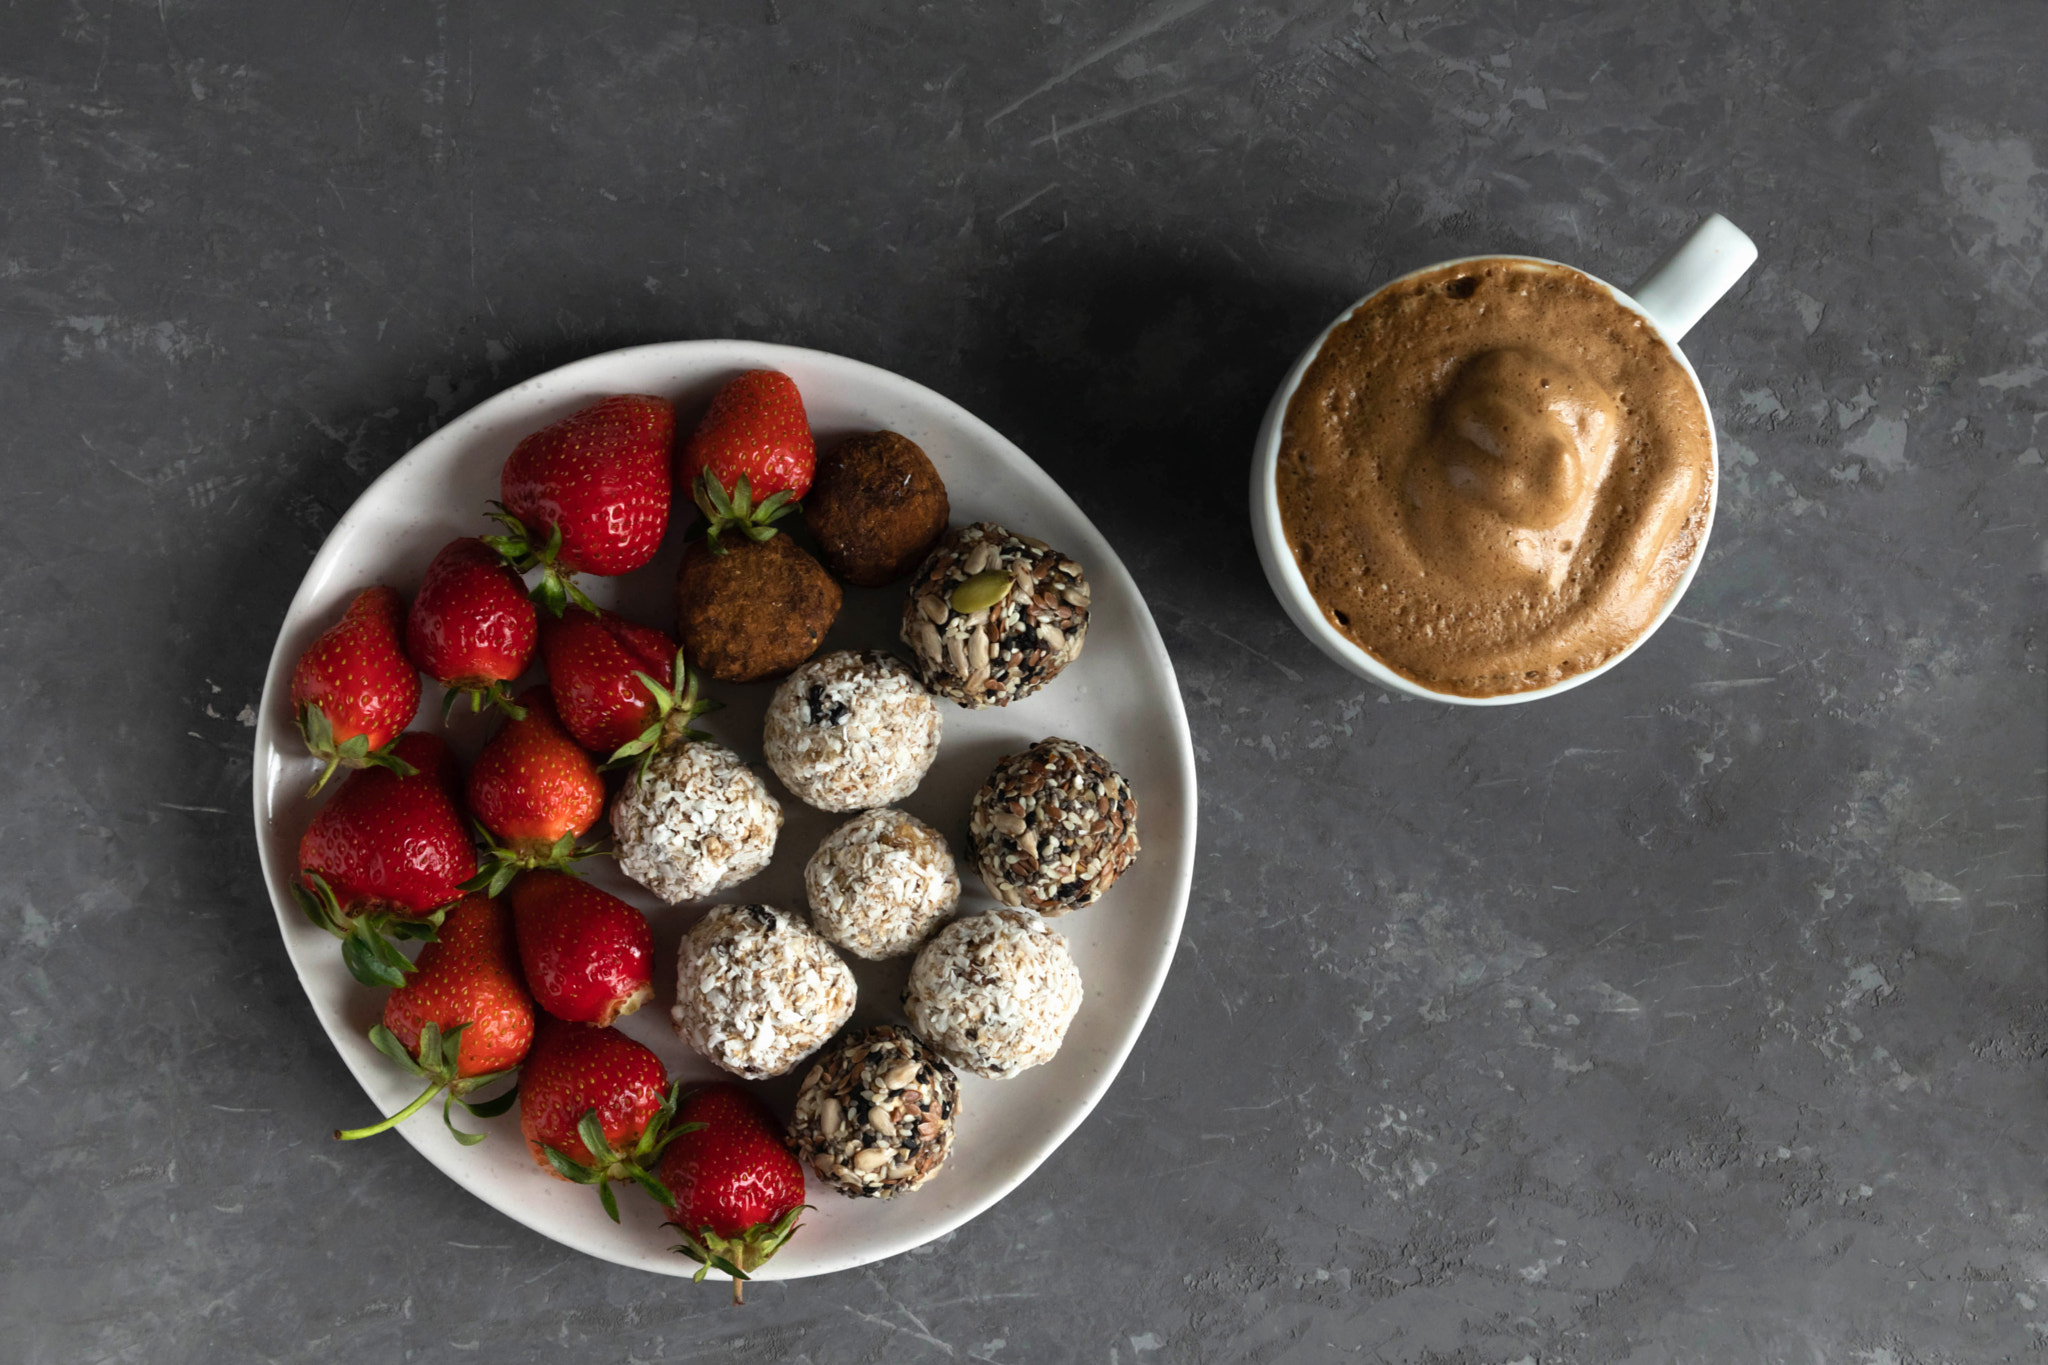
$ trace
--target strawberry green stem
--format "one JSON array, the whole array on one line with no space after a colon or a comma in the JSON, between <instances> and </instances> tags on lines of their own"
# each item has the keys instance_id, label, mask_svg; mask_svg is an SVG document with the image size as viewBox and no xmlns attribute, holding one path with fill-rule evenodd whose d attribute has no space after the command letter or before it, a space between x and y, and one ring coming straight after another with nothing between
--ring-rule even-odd
<instances>
[{"instance_id":1,"label":"strawberry green stem","mask_svg":"<svg viewBox=\"0 0 2048 1365\"><path fill-rule=\"evenodd\" d=\"M445 682L442 710L444 724L450 722L455 707L461 698L468 697L472 714L481 712L486 702L501 711L509 720L523 720L527 714L526 709L516 704L508 691L504 680L492 680L487 682Z\"/></svg>"},{"instance_id":2,"label":"strawberry green stem","mask_svg":"<svg viewBox=\"0 0 2048 1365\"><path fill-rule=\"evenodd\" d=\"M699 716L721 708L723 703L700 697L701 675L687 669L684 652L679 649L675 655L672 677L676 688L672 690L647 673L639 671L634 673L655 703L655 717L639 736L618 748L603 764L604 769L616 768L637 756L636 770L644 773L657 750L674 748L685 742L711 739L708 733L690 728L689 722Z\"/></svg>"},{"instance_id":3,"label":"strawberry green stem","mask_svg":"<svg viewBox=\"0 0 2048 1365\"><path fill-rule=\"evenodd\" d=\"M480 892L492 898L502 895L520 871L540 869L576 874L575 862L592 857L616 855L597 842L578 847L575 833L566 833L552 845L501 845L487 827L477 821L476 828L483 847L476 874L458 886L465 893Z\"/></svg>"},{"instance_id":4,"label":"strawberry green stem","mask_svg":"<svg viewBox=\"0 0 2048 1365\"><path fill-rule=\"evenodd\" d=\"M630 1181L671 1212L677 1207L675 1197L652 1172L666 1147L682 1134L703 1129L703 1123L673 1123L683 1083L679 1080L672 1083L660 1106L626 1151L615 1151L604 1136L596 1108L587 1111L577 1125L577 1135L592 1160L587 1166L552 1146L542 1145L542 1155L558 1174L575 1183L596 1186L603 1209L615 1224L621 1220L612 1186L613 1181Z\"/></svg>"},{"instance_id":5,"label":"strawberry green stem","mask_svg":"<svg viewBox=\"0 0 2048 1365\"><path fill-rule=\"evenodd\" d=\"M402 1110L376 1124L353 1130L336 1130L334 1136L341 1140L356 1140L394 1128L426 1105L437 1094L443 1094L443 1119L452 1136L467 1146L483 1141L485 1136L456 1129L452 1121L452 1104L459 1103L478 1117L494 1117L506 1111L516 1097L517 1087L491 1100L472 1103L464 1096L510 1075L512 1069L465 1077L460 1070L461 1035L471 1026L467 1020L443 1032L431 1019L421 1026L415 1054L381 1022L370 1029L368 1037L379 1052L413 1075L426 1077L430 1084L424 1092Z\"/></svg>"},{"instance_id":6,"label":"strawberry green stem","mask_svg":"<svg viewBox=\"0 0 2048 1365\"><path fill-rule=\"evenodd\" d=\"M542 573L541 579L530 591L529 598L559 619L571 602L595 614L598 610L594 602L574 583L573 573L558 564L563 532L559 524L552 526L545 542L538 544L526 525L496 501L488 504L496 509L488 514L507 528L507 535L482 537L483 542L497 552L514 571L522 574L537 567Z\"/></svg>"},{"instance_id":7,"label":"strawberry green stem","mask_svg":"<svg viewBox=\"0 0 2048 1365\"><path fill-rule=\"evenodd\" d=\"M776 534L774 522L797 509L787 490L778 491L755 505L748 475L739 474L731 494L707 468L699 473L691 489L692 497L707 519L705 532L707 548L714 554L726 553L718 538L725 531L737 532L756 542L765 542Z\"/></svg>"},{"instance_id":8,"label":"strawberry green stem","mask_svg":"<svg viewBox=\"0 0 2048 1365\"><path fill-rule=\"evenodd\" d=\"M375 765L386 767L400 776L413 776L417 769L395 754L396 737L377 750L370 748L368 735L359 733L342 740L336 740L331 720L317 703L308 702L300 708L297 719L302 738L309 752L325 763L322 771L307 793L308 797L317 795L340 768L360 769Z\"/></svg>"},{"instance_id":9,"label":"strawberry green stem","mask_svg":"<svg viewBox=\"0 0 2048 1365\"><path fill-rule=\"evenodd\" d=\"M395 1127L427 1105L433 1098L447 1088L446 1084L437 1080L426 1088L421 1094L404 1108L376 1124L352 1130L335 1130L334 1137L340 1140L355 1140L375 1135Z\"/></svg>"}]
</instances>

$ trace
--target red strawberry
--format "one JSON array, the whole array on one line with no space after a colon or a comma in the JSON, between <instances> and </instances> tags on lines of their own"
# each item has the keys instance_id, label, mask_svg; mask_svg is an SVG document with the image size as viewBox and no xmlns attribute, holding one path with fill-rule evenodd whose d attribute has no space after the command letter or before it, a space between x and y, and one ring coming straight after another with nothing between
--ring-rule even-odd
<instances>
[{"instance_id":1,"label":"red strawberry","mask_svg":"<svg viewBox=\"0 0 2048 1365\"><path fill-rule=\"evenodd\" d=\"M692 487L699 474L708 472L730 491L744 475L759 498L786 491L793 502L807 494L815 471L815 446L798 386L786 374L771 370L754 370L740 374L722 387L681 451L677 472L678 487Z\"/></svg>"},{"instance_id":2,"label":"red strawberry","mask_svg":"<svg viewBox=\"0 0 2048 1365\"><path fill-rule=\"evenodd\" d=\"M674 443L675 409L666 399L644 395L621 395L606 398L522 440L502 468L500 513L510 534L486 539L521 570L539 566L544 572L534 597L559 617L570 600L595 611L594 605L569 579L575 573L616 576L646 564L658 548L666 528L670 499L669 467Z\"/></svg>"},{"instance_id":3,"label":"red strawberry","mask_svg":"<svg viewBox=\"0 0 2048 1365\"><path fill-rule=\"evenodd\" d=\"M492 1101L472 1103L464 1097L509 1075L527 1054L534 1032L534 1004L521 979L513 947L510 914L499 902L471 895L450 907L435 940L422 949L412 978L387 998L381 1022L369 1031L378 1049L429 1084L417 1099L379 1124L334 1134L341 1139L363 1138L396 1126L441 1093L444 1122L458 1141L470 1146L484 1137L453 1128L450 1104L457 1101L482 1118L505 1112L514 1100L512 1091Z\"/></svg>"},{"instance_id":4,"label":"red strawberry","mask_svg":"<svg viewBox=\"0 0 2048 1365\"><path fill-rule=\"evenodd\" d=\"M466 537L449 542L432 561L407 618L406 647L414 663L448 689L443 702L444 720L459 695L468 694L473 712L487 700L516 716L518 709L503 687L524 673L535 650L537 635L536 612L522 582L496 551L479 539Z\"/></svg>"},{"instance_id":5,"label":"red strawberry","mask_svg":"<svg viewBox=\"0 0 2048 1365\"><path fill-rule=\"evenodd\" d=\"M526 872L513 883L510 896L520 959L536 1000L545 1010L565 1020L606 1025L636 1010L652 997L652 932L645 915L635 907L575 877L552 871Z\"/></svg>"},{"instance_id":6,"label":"red strawberry","mask_svg":"<svg viewBox=\"0 0 2048 1365\"><path fill-rule=\"evenodd\" d=\"M681 451L677 467L677 486L690 494L710 521L706 536L715 548L720 532L733 529L761 541L775 534L771 524L808 492L816 469L815 445L798 388L788 376L772 369L743 372L723 387Z\"/></svg>"},{"instance_id":7,"label":"red strawberry","mask_svg":"<svg viewBox=\"0 0 2048 1365\"><path fill-rule=\"evenodd\" d=\"M404 760L395 758L388 746L415 718L421 691L418 672L400 644L406 610L401 596L392 588L377 585L358 594L340 620L319 637L298 659L291 679L291 700L308 750L326 765L310 791L317 793L341 766L359 770L377 764L405 772Z\"/></svg>"},{"instance_id":8,"label":"red strawberry","mask_svg":"<svg viewBox=\"0 0 2048 1365\"><path fill-rule=\"evenodd\" d=\"M406 768L374 767L352 773L313 819L301 840L294 894L312 922L343 939L343 957L356 979L368 985L401 986L412 966L384 935L431 939L441 919L440 908L460 896L460 884L475 872L475 857L456 798L459 775L454 758L440 737L409 731L393 742L392 753Z\"/></svg>"},{"instance_id":9,"label":"red strawberry","mask_svg":"<svg viewBox=\"0 0 2048 1365\"><path fill-rule=\"evenodd\" d=\"M685 1244L672 1249L701 1262L695 1279L700 1283L709 1269L719 1269L732 1277L734 1303L742 1302L742 1284L789 1239L805 1206L803 1169L784 1144L780 1127L759 1100L736 1084L714 1084L695 1089L683 1098L677 1112L677 1123L699 1125L670 1146L659 1168L659 1178L676 1200L672 1225L684 1234Z\"/></svg>"},{"instance_id":10,"label":"red strawberry","mask_svg":"<svg viewBox=\"0 0 2048 1365\"><path fill-rule=\"evenodd\" d=\"M665 1146L681 1131L672 1124L676 1099L661 1061L651 1050L614 1029L561 1021L545 1013L538 1017L534 1042L522 1069L520 1095L521 1130L536 1161L565 1180L598 1185L602 1204L615 1222L620 1218L610 1182L629 1178L665 1207L673 1207L674 1199L651 1172Z\"/></svg>"},{"instance_id":11,"label":"red strawberry","mask_svg":"<svg viewBox=\"0 0 2048 1365\"><path fill-rule=\"evenodd\" d=\"M480 754L469 775L467 794L471 812L486 832L488 846L483 866L465 888L500 895L519 869L541 867L562 868L592 851L576 849L576 841L603 813L606 789L594 763L560 723L548 688L539 685L524 691L516 701L523 714L507 721Z\"/></svg>"},{"instance_id":12,"label":"red strawberry","mask_svg":"<svg viewBox=\"0 0 2048 1365\"><path fill-rule=\"evenodd\" d=\"M657 729L673 701L664 706L662 698L674 684L679 655L675 641L662 632L633 623L610 612L572 614L546 623L541 633L541 651L563 723L585 748L617 761L620 749Z\"/></svg>"}]
</instances>

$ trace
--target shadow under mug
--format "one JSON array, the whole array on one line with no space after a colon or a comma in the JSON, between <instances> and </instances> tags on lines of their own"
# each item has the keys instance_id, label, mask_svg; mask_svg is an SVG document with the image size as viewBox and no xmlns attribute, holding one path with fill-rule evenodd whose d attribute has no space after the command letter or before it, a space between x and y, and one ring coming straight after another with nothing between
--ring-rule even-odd
<instances>
[{"instance_id":1,"label":"shadow under mug","mask_svg":"<svg viewBox=\"0 0 2048 1365\"><path fill-rule=\"evenodd\" d=\"M1498 706L1534 701L1576 688L1611 670L1636 651L1668 618L1690 585L1704 554L1719 498L1718 440L1703 387L1678 342L1755 262L1758 252L1750 238L1726 218L1714 213L1627 292L1562 262L1523 256L1466 257L1435 263L1392 280L1345 310L1308 345L1280 385L1261 423L1252 458L1250 509L1255 543L1270 586L1295 625L1325 654L1351 672L1394 692L1457 705ZM1624 307L1640 316L1675 355L1706 413L1712 465L1706 525L1686 567L1651 623L1623 648L1597 666L1542 688L1491 696L1464 696L1434 690L1393 670L1335 629L1310 591L1285 536L1277 494L1276 477L1285 417L1296 389L1332 332L1385 290L1426 273L1485 260L1510 260L1544 268L1566 268L1591 279Z\"/></svg>"}]
</instances>

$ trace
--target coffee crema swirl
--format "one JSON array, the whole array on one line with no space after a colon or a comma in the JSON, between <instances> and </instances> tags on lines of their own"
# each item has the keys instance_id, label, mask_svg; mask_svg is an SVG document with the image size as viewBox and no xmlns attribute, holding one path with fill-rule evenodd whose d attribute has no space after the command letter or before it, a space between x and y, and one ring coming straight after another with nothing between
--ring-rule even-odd
<instances>
[{"instance_id":1,"label":"coffee crema swirl","mask_svg":"<svg viewBox=\"0 0 2048 1365\"><path fill-rule=\"evenodd\" d=\"M1440 268L1397 282L1368 299L1328 335L1288 404L1276 479L1285 535L1313 596L1333 626L1388 667L1434 691L1466 696L1502 695L1544 687L1601 665L1649 629L1703 542L1711 500L1714 448L1707 413L1683 365L1645 321L1581 271L1517 258L1492 258Z\"/></svg>"}]
</instances>

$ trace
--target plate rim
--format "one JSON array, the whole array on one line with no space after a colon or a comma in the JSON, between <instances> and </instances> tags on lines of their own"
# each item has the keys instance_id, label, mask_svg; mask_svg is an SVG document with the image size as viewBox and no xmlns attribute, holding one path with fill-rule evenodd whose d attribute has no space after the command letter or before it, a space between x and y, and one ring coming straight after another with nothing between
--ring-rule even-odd
<instances>
[{"instance_id":1,"label":"plate rim","mask_svg":"<svg viewBox=\"0 0 2048 1365\"><path fill-rule=\"evenodd\" d=\"M541 372L481 399L416 442L365 486L331 527L304 571L278 624L258 706L260 719L288 694L292 659L286 658L286 625L298 614L314 583L327 577L342 554L350 522L386 481L396 481L408 465L428 463L501 409L514 408L541 389L573 383L579 370L604 368L632 356L706 354L724 363L736 347L768 368L785 368L789 361L838 367L866 381L907 389L1002 452L1047 497L1094 532L1107 554L1106 568L1129 584L1137 643L1166 682L1169 746L1185 797L1179 819L1180 856L1169 880L1170 921L1149 979L1125 996L1138 1005L1104 1054L1111 1059L1077 1105L1047 1133L1014 1179L959 1203L932 1226L899 1245L789 1272L772 1260L752 1277L763 1282L834 1274L889 1259L948 1235L986 1211L1028 1181L1094 1111L1120 1075L1154 1011L1178 950L1192 890L1198 828L1199 788L1191 732L1177 673L1149 605L1110 540L1058 482L1011 439L958 402L916 380L862 360L813 348L735 338L703 338L647 343L594 353ZM259 866L293 973L329 1044L374 1105L367 1076L327 1023L291 951L289 931L301 913L283 888L296 870L277 867L270 850L267 767L274 748L260 720L253 737L251 798ZM694 1276L699 1267L678 1257L672 1271L629 1256L630 1246L593 1245L566 1239L528 1214L530 1206L508 1205L487 1197L441 1159L443 1144L430 1146L431 1126L406 1124L396 1131L443 1176L494 1211L559 1245L623 1267L657 1275Z\"/></svg>"}]
</instances>

